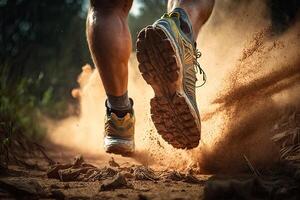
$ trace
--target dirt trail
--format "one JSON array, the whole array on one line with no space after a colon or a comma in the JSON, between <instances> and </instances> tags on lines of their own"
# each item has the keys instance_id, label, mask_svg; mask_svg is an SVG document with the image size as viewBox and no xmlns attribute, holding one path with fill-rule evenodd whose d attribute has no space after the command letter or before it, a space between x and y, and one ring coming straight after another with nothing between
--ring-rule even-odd
<instances>
[{"instance_id":1,"label":"dirt trail","mask_svg":"<svg viewBox=\"0 0 300 200\"><path fill-rule=\"evenodd\" d=\"M128 199L199 199L203 194L203 186L205 182L209 177L204 175L200 176L195 174L191 171L184 173L173 171L157 171L142 165L136 165L126 162L116 162L112 156L107 163L102 160L101 166L89 164L82 156L78 156L73 159L68 158L68 149L65 150L64 160L60 160L57 156L57 152L48 152L51 157L61 161L61 164L58 163L47 166L42 157L30 159L30 162L38 163L39 169L30 169L24 166L9 165L9 168L1 171L0 178L0 198L35 199L45 198L56 199ZM95 158L87 156L87 160L94 160ZM25 162L29 162L28 158Z\"/></svg>"}]
</instances>

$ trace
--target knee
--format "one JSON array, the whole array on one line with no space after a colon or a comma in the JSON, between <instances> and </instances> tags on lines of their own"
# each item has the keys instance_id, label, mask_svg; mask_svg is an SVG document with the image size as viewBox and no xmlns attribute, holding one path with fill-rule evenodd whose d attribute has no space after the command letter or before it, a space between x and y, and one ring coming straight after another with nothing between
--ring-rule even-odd
<instances>
[{"instance_id":1,"label":"knee","mask_svg":"<svg viewBox=\"0 0 300 200\"><path fill-rule=\"evenodd\" d=\"M132 5L133 0L90 0L90 4L91 8L99 11L104 14L109 14L115 11L120 11L126 14L128 14L130 9Z\"/></svg>"}]
</instances>

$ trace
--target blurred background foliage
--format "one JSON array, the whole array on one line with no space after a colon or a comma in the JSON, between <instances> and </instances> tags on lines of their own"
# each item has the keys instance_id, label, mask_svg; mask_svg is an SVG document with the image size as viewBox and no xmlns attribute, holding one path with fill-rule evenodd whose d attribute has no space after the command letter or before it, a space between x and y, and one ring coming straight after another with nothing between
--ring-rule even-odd
<instances>
[{"instance_id":1,"label":"blurred background foliage","mask_svg":"<svg viewBox=\"0 0 300 200\"><path fill-rule=\"evenodd\" d=\"M45 131L38 122L42 115L57 119L65 117L69 114L70 107L76 107L76 102L71 96L71 89L77 87L76 79L81 71L81 66L87 63L92 64L85 36L85 19L88 7L88 0L53 0L49 1L39 0L0 0L0 81L0 138L5 139L13 132L22 132L29 136L39 138L44 135ZM153 21L163 13L165 9L166 1L162 0L134 0L135 8L128 18L134 45L137 33L145 26L153 23Z\"/></svg>"},{"instance_id":2,"label":"blurred background foliage","mask_svg":"<svg viewBox=\"0 0 300 200\"><path fill-rule=\"evenodd\" d=\"M139 9L133 13L130 13L129 17L128 18L129 27L131 32L133 45L133 50L135 50L135 45L138 33L142 29L146 26L151 24L165 13L167 8L167 0L137 0L139 1L134 0L134 2Z\"/></svg>"}]
</instances>

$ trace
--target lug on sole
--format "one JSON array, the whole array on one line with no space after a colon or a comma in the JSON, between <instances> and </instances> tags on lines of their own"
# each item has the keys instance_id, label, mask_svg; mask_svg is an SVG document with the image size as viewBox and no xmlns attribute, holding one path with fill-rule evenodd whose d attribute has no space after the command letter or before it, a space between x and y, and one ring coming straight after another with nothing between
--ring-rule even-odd
<instances>
[{"instance_id":1,"label":"lug on sole","mask_svg":"<svg viewBox=\"0 0 300 200\"><path fill-rule=\"evenodd\" d=\"M154 89L155 97L151 99L151 117L158 132L162 137L165 140L175 148L190 149L197 147L200 139L200 132L187 99L176 90L176 82L179 78L180 69L176 60L176 53L168 37L164 31L158 27L148 26L139 33L137 43L137 57L139 64L139 69L146 82Z\"/></svg>"}]
</instances>

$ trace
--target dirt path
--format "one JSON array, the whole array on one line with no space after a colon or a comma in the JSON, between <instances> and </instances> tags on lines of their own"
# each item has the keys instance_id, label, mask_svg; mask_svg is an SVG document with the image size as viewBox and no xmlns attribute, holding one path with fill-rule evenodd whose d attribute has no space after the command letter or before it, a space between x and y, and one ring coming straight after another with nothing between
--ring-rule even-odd
<instances>
[{"instance_id":1,"label":"dirt path","mask_svg":"<svg viewBox=\"0 0 300 200\"><path fill-rule=\"evenodd\" d=\"M82 156L77 156L68 163L69 158L65 157L65 162L58 163L47 166L44 160L36 158L30 160L38 165L32 168L11 165L6 168L1 168L0 179L0 199L138 199L142 200L147 199L171 199L175 200L194 199L299 199L300 195L299 189L300 171L296 171L294 175L281 173L276 175L277 172L270 174L256 176L252 174L237 174L232 176L218 175L218 176L198 174L192 170L186 172L182 172L169 170L154 170L145 166L116 160L112 157L105 163L98 165L89 164L88 157L86 162Z\"/></svg>"},{"instance_id":2,"label":"dirt path","mask_svg":"<svg viewBox=\"0 0 300 200\"><path fill-rule=\"evenodd\" d=\"M127 163L117 163L113 158L101 168L87 163L80 156L75 158L73 162L61 164L56 164L46 170L44 166L40 166L40 170L14 166L9 166L8 170L2 170L0 181L0 199L11 198L39 199L40 198L67 199L87 199L91 198L98 199L203 199L203 193L204 185L210 176L204 175L195 175L190 172L186 174L174 171L155 171L141 165L130 165Z\"/></svg>"},{"instance_id":3,"label":"dirt path","mask_svg":"<svg viewBox=\"0 0 300 200\"><path fill-rule=\"evenodd\" d=\"M11 187L10 191L15 190L13 193L8 193L4 191L0 191L0 198L12 197L45 198L63 199L67 198L82 199L92 198L99 199L168 199L201 199L203 192L203 185L194 184L190 184L182 182L170 181L158 181L154 183L151 181L136 181L132 180L128 181L132 184L134 189L117 189L110 191L100 191L103 181L89 182L60 182L59 180L42 178L43 177L30 177L30 178L23 176L19 177L0 178L1 185L5 185L6 188Z\"/></svg>"}]
</instances>

